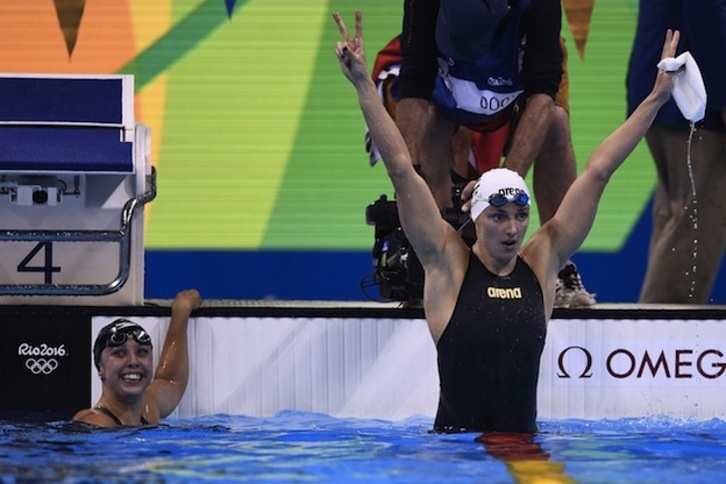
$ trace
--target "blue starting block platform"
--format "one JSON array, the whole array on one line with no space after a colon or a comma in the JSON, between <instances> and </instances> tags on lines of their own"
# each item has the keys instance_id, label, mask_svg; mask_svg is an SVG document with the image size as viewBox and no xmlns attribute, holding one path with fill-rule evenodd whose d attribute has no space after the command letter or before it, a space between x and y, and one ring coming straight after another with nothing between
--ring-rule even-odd
<instances>
[{"instance_id":1,"label":"blue starting block platform","mask_svg":"<svg viewBox=\"0 0 726 484\"><path fill-rule=\"evenodd\" d=\"M0 260L0 304L143 304L144 206L156 196L155 171L151 163L151 136L148 127L135 121L133 75L40 75L0 74L0 242L4 256Z\"/></svg>"}]
</instances>

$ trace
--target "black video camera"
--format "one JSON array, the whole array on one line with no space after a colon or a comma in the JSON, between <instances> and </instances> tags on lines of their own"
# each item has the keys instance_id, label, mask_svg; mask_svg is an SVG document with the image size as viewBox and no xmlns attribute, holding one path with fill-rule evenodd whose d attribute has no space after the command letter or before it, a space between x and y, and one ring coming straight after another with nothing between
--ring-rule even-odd
<instances>
[{"instance_id":1,"label":"black video camera","mask_svg":"<svg viewBox=\"0 0 726 484\"><path fill-rule=\"evenodd\" d=\"M373 281L379 288L380 296L387 300L409 302L418 302L423 299L424 271L400 224L396 200L390 201L384 194L366 208L366 223L375 227L375 240L372 252L374 270ZM452 188L453 207L442 210L442 217L457 230L470 220L469 215L461 211L461 193L466 183L459 183Z\"/></svg>"},{"instance_id":2,"label":"black video camera","mask_svg":"<svg viewBox=\"0 0 726 484\"><path fill-rule=\"evenodd\" d=\"M424 271L400 224L396 200L389 201L384 194L366 208L366 223L375 227L374 236L375 240L372 252L374 271L374 281L379 287L380 296L385 299L396 301L414 301L423 299L423 291Z\"/></svg>"},{"instance_id":3,"label":"black video camera","mask_svg":"<svg viewBox=\"0 0 726 484\"><path fill-rule=\"evenodd\" d=\"M462 192L468 181L464 181L456 184L452 187L452 197L453 207L443 209L441 212L444 219L456 229L458 230L470 221L470 215L462 211L462 207L463 203L462 198Z\"/></svg>"}]
</instances>

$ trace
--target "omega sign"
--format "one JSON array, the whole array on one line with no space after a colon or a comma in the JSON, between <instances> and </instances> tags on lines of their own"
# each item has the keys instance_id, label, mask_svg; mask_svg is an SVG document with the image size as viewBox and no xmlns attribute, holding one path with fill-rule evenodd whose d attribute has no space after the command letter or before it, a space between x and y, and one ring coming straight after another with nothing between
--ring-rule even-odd
<instances>
[{"instance_id":1,"label":"omega sign","mask_svg":"<svg viewBox=\"0 0 726 484\"><path fill-rule=\"evenodd\" d=\"M25 362L25 366L29 372L35 375L48 375L58 368L59 364L58 358L67 356L65 348L63 344L55 347L43 343L37 346L32 345L28 343L23 343L18 346L18 355L22 357L26 357Z\"/></svg>"},{"instance_id":2,"label":"omega sign","mask_svg":"<svg viewBox=\"0 0 726 484\"><path fill-rule=\"evenodd\" d=\"M629 379L643 380L648 379L698 379L703 378L711 380L721 378L726 370L726 360L722 351L713 348L700 350L689 349L657 350L632 350L624 348L617 348L611 351L602 353L603 362L597 361L589 349L581 346L570 346L561 350L557 355L557 377L561 379L583 379L590 378L602 371L606 375L596 375L600 377L607 376L620 380Z\"/></svg>"}]
</instances>

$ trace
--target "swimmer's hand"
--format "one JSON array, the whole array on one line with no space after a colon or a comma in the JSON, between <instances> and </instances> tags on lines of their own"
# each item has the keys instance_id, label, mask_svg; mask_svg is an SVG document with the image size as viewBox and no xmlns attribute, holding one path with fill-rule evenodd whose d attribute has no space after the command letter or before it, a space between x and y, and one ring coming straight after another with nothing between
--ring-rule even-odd
<instances>
[{"instance_id":1,"label":"swimmer's hand","mask_svg":"<svg viewBox=\"0 0 726 484\"><path fill-rule=\"evenodd\" d=\"M656 98L663 103L668 101L675 86L676 77L681 71L680 69L673 71L667 71L660 68L651 94ZM680 39L680 31L668 29L666 33L666 38L663 47L661 60L674 57L678 43Z\"/></svg>"},{"instance_id":2,"label":"swimmer's hand","mask_svg":"<svg viewBox=\"0 0 726 484\"><path fill-rule=\"evenodd\" d=\"M190 289L188 290L182 291L177 294L172 304L172 315L177 315L187 317L191 314L191 312L201 306L202 299L200 293L195 289Z\"/></svg>"},{"instance_id":3,"label":"swimmer's hand","mask_svg":"<svg viewBox=\"0 0 726 484\"><path fill-rule=\"evenodd\" d=\"M342 18L338 12L333 12L333 17L344 40L336 43L336 56L338 57L343 74L355 85L361 82L368 82L370 78L365 60L365 55L362 36L362 13L357 9L355 13L356 26L355 35L352 39L349 33Z\"/></svg>"}]
</instances>

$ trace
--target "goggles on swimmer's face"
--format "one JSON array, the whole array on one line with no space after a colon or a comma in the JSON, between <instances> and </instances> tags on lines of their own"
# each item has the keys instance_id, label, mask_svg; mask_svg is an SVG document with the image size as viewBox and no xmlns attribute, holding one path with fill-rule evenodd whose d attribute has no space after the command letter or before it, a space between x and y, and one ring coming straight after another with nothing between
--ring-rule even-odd
<instances>
[{"instance_id":1,"label":"goggles on swimmer's face","mask_svg":"<svg viewBox=\"0 0 726 484\"><path fill-rule=\"evenodd\" d=\"M500 193L495 193L490 196L488 200L489 205L496 207L503 207L506 203L513 202L520 206L526 206L529 202L529 196L523 191L518 191L515 195L508 197Z\"/></svg>"}]
</instances>

